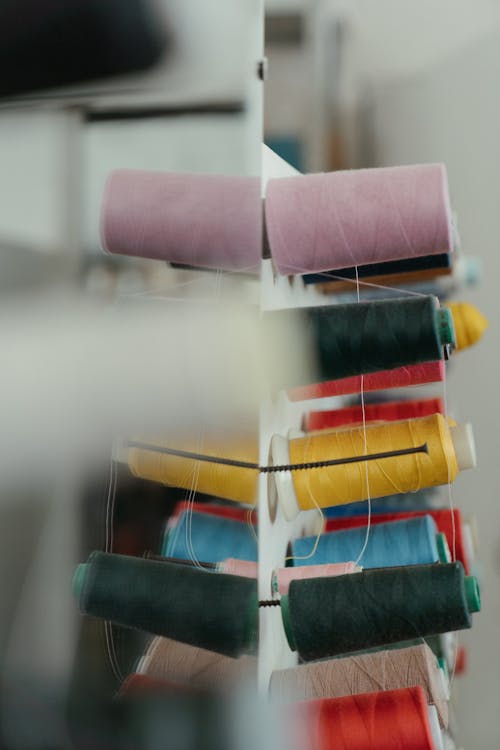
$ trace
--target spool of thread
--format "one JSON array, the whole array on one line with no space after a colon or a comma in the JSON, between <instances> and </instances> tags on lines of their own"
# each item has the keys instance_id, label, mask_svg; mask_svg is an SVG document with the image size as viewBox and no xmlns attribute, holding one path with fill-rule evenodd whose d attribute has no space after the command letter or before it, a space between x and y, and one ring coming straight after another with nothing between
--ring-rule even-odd
<instances>
[{"instance_id":1,"label":"spool of thread","mask_svg":"<svg viewBox=\"0 0 500 750\"><path fill-rule=\"evenodd\" d=\"M296 401L356 394L396 388L401 388L437 382L443 382L445 378L445 364L443 360L436 361L396 368L359 376L330 380L314 384L288 389L287 394L290 401Z\"/></svg>"},{"instance_id":2,"label":"spool of thread","mask_svg":"<svg viewBox=\"0 0 500 750\"><path fill-rule=\"evenodd\" d=\"M235 656L253 649L256 643L258 605L256 583L248 579L211 572L191 567L94 551L86 564L78 566L72 584L82 612L125 626L168 637L189 644L231 656Z\"/></svg>"},{"instance_id":3,"label":"spool of thread","mask_svg":"<svg viewBox=\"0 0 500 750\"><path fill-rule=\"evenodd\" d=\"M305 746L310 750L428 750L437 750L433 736L425 694L421 687L415 687L389 691L382 691L338 698L329 698L300 704L293 709L297 722L305 723L307 737Z\"/></svg>"},{"instance_id":4,"label":"spool of thread","mask_svg":"<svg viewBox=\"0 0 500 750\"><path fill-rule=\"evenodd\" d=\"M448 632L442 634L426 636L425 643L435 655L443 672L444 676L448 675L448 682L443 680L444 687L446 694L449 694L449 675L454 663L456 648L456 633L452 632ZM375 653L383 649L392 650L397 649L408 648L421 645L424 639L420 637L392 643L370 649L365 649L358 653L352 655L358 655L362 653Z\"/></svg>"},{"instance_id":5,"label":"spool of thread","mask_svg":"<svg viewBox=\"0 0 500 750\"><path fill-rule=\"evenodd\" d=\"M176 527L168 530L164 542L162 554L167 557L175 557L181 559L195 559L205 562L214 563L219 562L229 557L238 557L243 560L258 561L258 551L256 537L248 525L234 520L202 513L184 511L179 518Z\"/></svg>"},{"instance_id":6,"label":"spool of thread","mask_svg":"<svg viewBox=\"0 0 500 750\"><path fill-rule=\"evenodd\" d=\"M371 504L372 515L377 515L386 513L393 514L393 513L419 511L426 512L435 506L438 488L433 487L413 493L406 493L379 498ZM366 516L367 512L366 500L352 503L331 507L324 510L325 519L355 516Z\"/></svg>"},{"instance_id":7,"label":"spool of thread","mask_svg":"<svg viewBox=\"0 0 500 750\"><path fill-rule=\"evenodd\" d=\"M307 578L328 577L351 574L359 572L363 569L353 561L329 564L322 564L298 567L293 567L281 568L273 572L272 581L272 587L273 591L282 595L288 594L290 583L294 580L298 580Z\"/></svg>"},{"instance_id":8,"label":"spool of thread","mask_svg":"<svg viewBox=\"0 0 500 750\"><path fill-rule=\"evenodd\" d=\"M366 570L355 575L299 580L291 582L288 595L281 598L282 617L289 645L305 660L309 660L338 655L429 635L470 628L472 623L471 613L480 610L479 586L475 578L465 576L462 565L458 562L438 565L422 565Z\"/></svg>"},{"instance_id":9,"label":"spool of thread","mask_svg":"<svg viewBox=\"0 0 500 750\"><path fill-rule=\"evenodd\" d=\"M366 569L371 568L392 567L404 565L414 565L450 561L450 556L446 540L438 534L436 524L429 515L377 524L371 528L366 547L358 562ZM338 531L322 534L319 540L315 537L301 537L291 542L292 565L297 566L305 566L329 563L338 563L346 559L357 560L366 540L366 527L360 526Z\"/></svg>"},{"instance_id":10,"label":"spool of thread","mask_svg":"<svg viewBox=\"0 0 500 750\"><path fill-rule=\"evenodd\" d=\"M169 520L175 519L175 523L170 524L173 526L184 511L189 510L199 513L203 513L248 523L248 517L249 509L233 505L224 505L220 503L212 502L192 502L184 500L177 503L174 508ZM252 520L256 521L257 516L256 511L252 511Z\"/></svg>"},{"instance_id":11,"label":"spool of thread","mask_svg":"<svg viewBox=\"0 0 500 750\"><path fill-rule=\"evenodd\" d=\"M255 681L257 672L257 658L249 656L243 656L236 659L203 649L190 646L168 638L154 637L145 655L141 660L139 669L142 674L151 679L167 681L197 689L215 691L231 689L234 685L242 680Z\"/></svg>"},{"instance_id":12,"label":"spool of thread","mask_svg":"<svg viewBox=\"0 0 500 750\"><path fill-rule=\"evenodd\" d=\"M441 398L431 398L430 399L401 401L366 404L364 408L360 405L354 405L339 409L322 411L311 411L303 419L303 430L310 432L335 428L350 424L363 424L363 417L366 422L377 421L397 421L430 415L444 412L444 405Z\"/></svg>"},{"instance_id":13,"label":"spool of thread","mask_svg":"<svg viewBox=\"0 0 500 750\"><path fill-rule=\"evenodd\" d=\"M448 253L408 258L398 260L339 269L332 269L326 272L315 274L305 274L302 279L305 285L316 284L320 290L330 293L347 290L352 292L354 282L358 279L365 279L372 283L399 285L400 281L410 281L414 279L433 279L440 275L449 275L452 270L452 256Z\"/></svg>"},{"instance_id":14,"label":"spool of thread","mask_svg":"<svg viewBox=\"0 0 500 750\"><path fill-rule=\"evenodd\" d=\"M258 563L240 559L233 558L229 558L220 562L217 567L219 571L227 574L240 576L257 579L258 575Z\"/></svg>"},{"instance_id":15,"label":"spool of thread","mask_svg":"<svg viewBox=\"0 0 500 750\"><path fill-rule=\"evenodd\" d=\"M266 326L272 334L273 327L282 327L286 319L293 328L293 320L297 320L297 328L305 326L310 332L317 354L317 363L320 380L338 379L442 359L444 346L454 346L455 339L451 314L446 308L441 308L436 297L428 296L411 297L318 307L273 311L266 314ZM293 382L291 373L290 380L286 385L290 387L304 384Z\"/></svg>"},{"instance_id":16,"label":"spool of thread","mask_svg":"<svg viewBox=\"0 0 500 750\"><path fill-rule=\"evenodd\" d=\"M452 251L453 247L451 215L446 170L441 163L390 168L341 171L269 180L267 187L265 210L267 232L274 266L280 274L310 273Z\"/></svg>"},{"instance_id":17,"label":"spool of thread","mask_svg":"<svg viewBox=\"0 0 500 750\"><path fill-rule=\"evenodd\" d=\"M184 692L186 688L173 682L169 682L164 680L155 679L139 673L134 673L127 676L121 686L118 696L122 698L126 697L143 696Z\"/></svg>"},{"instance_id":18,"label":"spool of thread","mask_svg":"<svg viewBox=\"0 0 500 750\"><path fill-rule=\"evenodd\" d=\"M427 645L422 644L402 649L387 650L307 664L273 672L270 683L270 692L272 697L289 702L327 698L335 698L372 692L379 690L394 690L419 686L424 690L427 703L436 705L442 727L448 726L448 708L446 695L443 686L443 673L434 654Z\"/></svg>"},{"instance_id":19,"label":"spool of thread","mask_svg":"<svg viewBox=\"0 0 500 750\"><path fill-rule=\"evenodd\" d=\"M396 287L394 291L403 290L438 296L442 303L452 295L463 292L464 287L477 284L480 276L480 265L477 258L458 256L453 259L453 266L449 269L443 269L438 274L435 270L426 271L417 271L410 274L405 274L381 277L373 277L361 282L363 298L366 301L372 299L381 299L388 296L387 286ZM329 295L336 293L341 295L344 301L357 302L357 285L351 281L340 281L341 288L330 282L315 285L318 292Z\"/></svg>"},{"instance_id":20,"label":"spool of thread","mask_svg":"<svg viewBox=\"0 0 500 750\"><path fill-rule=\"evenodd\" d=\"M473 345L479 341L482 337L489 325L487 318L481 313L479 309L470 303L460 302L450 302L445 306L451 311L456 335L456 347L458 351Z\"/></svg>"},{"instance_id":21,"label":"spool of thread","mask_svg":"<svg viewBox=\"0 0 500 750\"><path fill-rule=\"evenodd\" d=\"M205 268L258 273L260 267L262 232L262 209L259 178L202 174L167 173L138 170L116 170L109 176L104 193L101 214L101 238L103 247L107 252L173 262L179 264Z\"/></svg>"},{"instance_id":22,"label":"spool of thread","mask_svg":"<svg viewBox=\"0 0 500 750\"><path fill-rule=\"evenodd\" d=\"M427 451L368 461L301 471L272 473L271 479L285 516L293 519L299 510L324 507L394 494L410 492L454 481L459 471L475 466L475 451L470 425L449 426L442 414L435 414L428 417L366 426L322 432L291 440L275 435L271 443L272 462L276 465L284 465L323 461L333 457L338 458L427 446Z\"/></svg>"},{"instance_id":23,"label":"spool of thread","mask_svg":"<svg viewBox=\"0 0 500 750\"><path fill-rule=\"evenodd\" d=\"M440 290L437 281L451 274L451 267L446 269L433 269L386 275L379 275L367 277L360 284L365 301L369 299L373 300L388 297L387 287L393 287L395 292L402 289L418 291L423 294L432 294L438 297ZM316 290L324 295L339 294L355 294L357 299L357 284L352 281L341 281L337 283L330 281L326 281L316 285Z\"/></svg>"},{"instance_id":24,"label":"spool of thread","mask_svg":"<svg viewBox=\"0 0 500 750\"><path fill-rule=\"evenodd\" d=\"M128 465L134 476L191 491L194 486L197 491L229 500L255 505L257 498L258 473L256 470L196 460L192 458L172 455L141 447L128 447ZM258 463L258 441L246 440L228 440L224 442L211 442L207 439L204 443L202 453L212 457ZM199 447L195 442L181 441L176 444L156 439L144 441L145 446L150 445L160 448L172 448L197 453Z\"/></svg>"},{"instance_id":25,"label":"spool of thread","mask_svg":"<svg viewBox=\"0 0 500 750\"><path fill-rule=\"evenodd\" d=\"M456 653L455 666L454 672L455 676L462 676L466 673L468 664L468 654L467 649L463 646L459 646Z\"/></svg>"},{"instance_id":26,"label":"spool of thread","mask_svg":"<svg viewBox=\"0 0 500 750\"><path fill-rule=\"evenodd\" d=\"M322 577L329 577L337 575L343 575L361 571L362 568L353 562L349 562L323 565L314 565L295 568L280 568L273 572L271 580L271 585L272 591L283 595L288 593L289 586L292 580L305 578ZM228 559L221 562L218 566L219 571L233 575L238 575L251 578L257 578L258 574L258 564L256 563L235 559Z\"/></svg>"},{"instance_id":27,"label":"spool of thread","mask_svg":"<svg viewBox=\"0 0 500 750\"><path fill-rule=\"evenodd\" d=\"M462 563L466 573L470 574L470 561L464 537L464 525L460 509L442 508L444 509L431 509L412 511L402 511L387 513L371 513L371 525L384 524L388 522L425 516L430 516L436 524L438 531L445 535L448 546L452 554L454 549L456 559ZM325 531L330 532L353 528L359 526L366 527L368 517L364 514L353 516L345 516L334 518L329 518L326 522Z\"/></svg>"},{"instance_id":28,"label":"spool of thread","mask_svg":"<svg viewBox=\"0 0 500 750\"><path fill-rule=\"evenodd\" d=\"M462 545L460 553L468 563L470 566L477 565L476 558L476 547L473 536L473 532L471 522L475 522L475 519L468 519L463 525L461 539ZM453 528L450 533L453 535Z\"/></svg>"}]
</instances>

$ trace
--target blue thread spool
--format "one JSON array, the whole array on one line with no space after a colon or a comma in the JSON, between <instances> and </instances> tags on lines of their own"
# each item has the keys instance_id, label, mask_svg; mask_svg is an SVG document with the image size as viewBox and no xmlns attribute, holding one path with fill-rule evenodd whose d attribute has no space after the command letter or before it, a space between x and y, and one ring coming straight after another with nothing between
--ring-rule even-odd
<instances>
[{"instance_id":1,"label":"blue thread spool","mask_svg":"<svg viewBox=\"0 0 500 750\"><path fill-rule=\"evenodd\" d=\"M419 517L375 525L371 527L367 546L359 562L365 569L434 563L440 561L440 541L435 522L430 516ZM304 537L294 540L291 545L291 556L299 558L292 560L292 565L312 565L341 562L348 560L357 560L366 539L366 527L358 527L324 534L320 538L315 553L306 559L299 559L311 554L317 537Z\"/></svg>"},{"instance_id":2,"label":"blue thread spool","mask_svg":"<svg viewBox=\"0 0 500 750\"><path fill-rule=\"evenodd\" d=\"M257 561L258 553L256 540L248 524L230 519L214 516L204 513L189 513L185 510L179 517L176 527L167 531L163 545L162 554L167 557L172 557L180 559L192 559L193 555L198 560L204 562L220 562L228 558L234 558L251 561Z\"/></svg>"},{"instance_id":3,"label":"blue thread spool","mask_svg":"<svg viewBox=\"0 0 500 750\"><path fill-rule=\"evenodd\" d=\"M436 495L435 488L428 488L414 493L405 493L398 495L394 495L372 499L371 508L372 514L402 511L424 510L435 507L434 499ZM334 506L324 509L324 515L328 518L361 515L366 515L367 511L367 502L364 500L358 502Z\"/></svg>"}]
</instances>

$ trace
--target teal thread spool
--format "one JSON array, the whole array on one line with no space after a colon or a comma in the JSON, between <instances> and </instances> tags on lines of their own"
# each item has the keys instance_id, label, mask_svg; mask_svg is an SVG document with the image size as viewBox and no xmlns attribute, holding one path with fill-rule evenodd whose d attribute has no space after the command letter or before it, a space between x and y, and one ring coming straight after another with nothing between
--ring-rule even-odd
<instances>
[{"instance_id":1,"label":"teal thread spool","mask_svg":"<svg viewBox=\"0 0 500 750\"><path fill-rule=\"evenodd\" d=\"M308 660L352 652L392 643L472 627L471 613L480 610L480 596L478 583L474 577L466 577L461 562L435 565L421 565L375 569L338 577L297 580L292 581L288 595L281 598L282 616L286 634L291 648L297 651L303 659Z\"/></svg>"},{"instance_id":2,"label":"teal thread spool","mask_svg":"<svg viewBox=\"0 0 500 750\"><path fill-rule=\"evenodd\" d=\"M230 656L235 656L254 651L257 640L258 600L255 580L212 572L175 564L94 551L86 564L78 566L74 577L73 588L82 612L125 626L142 630Z\"/></svg>"},{"instance_id":3,"label":"teal thread spool","mask_svg":"<svg viewBox=\"0 0 500 750\"><path fill-rule=\"evenodd\" d=\"M419 296L366 302L326 306L296 310L274 311L266 314L266 327L278 326L280 319L297 317L297 324L305 324L316 350L319 380L331 380L442 359L444 350L455 345L455 336L452 317L448 310L439 306L438 298L431 296ZM303 384L289 381L288 387Z\"/></svg>"}]
</instances>

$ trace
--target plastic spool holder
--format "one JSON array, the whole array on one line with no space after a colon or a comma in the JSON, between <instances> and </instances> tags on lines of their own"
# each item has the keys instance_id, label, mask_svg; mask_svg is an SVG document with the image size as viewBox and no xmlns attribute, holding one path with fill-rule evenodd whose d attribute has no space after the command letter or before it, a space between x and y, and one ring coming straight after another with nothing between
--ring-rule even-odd
<instances>
[{"instance_id":1,"label":"plastic spool holder","mask_svg":"<svg viewBox=\"0 0 500 750\"><path fill-rule=\"evenodd\" d=\"M291 510L285 514L276 489L275 478L286 483L286 472L259 476L258 517L259 572L258 591L260 600L279 599L271 590L273 571L284 566L289 541L303 534L312 535L317 533L319 514L315 511L295 513ZM297 662L297 654L289 648L283 627L280 607L260 607L259 619L258 683L261 694L267 696L270 678L273 671L294 666ZM305 286L299 276L289 277L279 276L274 273L271 260L262 260L260 293L260 305L262 310L304 307L324 304L324 297L316 291L312 285ZM260 461L263 466L272 458L276 436L280 436L287 447L287 436L290 429L299 430L305 407L303 402L290 402L283 392L261 404L259 433ZM297 174L296 170L265 148L263 167L263 185L272 177L284 177Z\"/></svg>"}]
</instances>

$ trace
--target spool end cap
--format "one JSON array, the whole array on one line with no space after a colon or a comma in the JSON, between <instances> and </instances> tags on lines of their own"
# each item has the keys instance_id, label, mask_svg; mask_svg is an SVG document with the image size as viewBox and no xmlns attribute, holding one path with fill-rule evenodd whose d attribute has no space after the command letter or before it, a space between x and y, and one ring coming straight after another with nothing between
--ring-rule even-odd
<instances>
[{"instance_id":1,"label":"spool end cap","mask_svg":"<svg viewBox=\"0 0 500 750\"><path fill-rule=\"evenodd\" d=\"M83 591L87 574L88 565L87 563L83 563L78 565L73 576L72 583L72 588L73 594L75 598L79 599Z\"/></svg>"},{"instance_id":2,"label":"spool end cap","mask_svg":"<svg viewBox=\"0 0 500 750\"><path fill-rule=\"evenodd\" d=\"M465 283L468 285L474 285L478 283L481 279L482 275L482 263L480 259L476 257L472 256L465 256L464 259L464 267Z\"/></svg>"},{"instance_id":3,"label":"spool end cap","mask_svg":"<svg viewBox=\"0 0 500 750\"><path fill-rule=\"evenodd\" d=\"M456 337L453 317L450 309L445 307L437 308L437 318L440 342L444 346L449 345L455 348L456 344Z\"/></svg>"},{"instance_id":4,"label":"spool end cap","mask_svg":"<svg viewBox=\"0 0 500 750\"><path fill-rule=\"evenodd\" d=\"M479 612L481 609L481 604L480 589L478 581L475 576L465 576L465 590L468 608L471 613Z\"/></svg>"},{"instance_id":5,"label":"spool end cap","mask_svg":"<svg viewBox=\"0 0 500 750\"><path fill-rule=\"evenodd\" d=\"M438 533L436 536L436 540L438 555L439 562L444 563L449 563L451 560L451 555L450 551L446 537L444 533Z\"/></svg>"},{"instance_id":6,"label":"spool end cap","mask_svg":"<svg viewBox=\"0 0 500 750\"><path fill-rule=\"evenodd\" d=\"M269 477L269 500L271 506L277 501L287 521L293 521L300 511L295 492L292 475L290 471L272 472ZM289 465L290 461L288 442L287 438L275 433L271 440L270 451L271 462L273 466L283 466ZM270 513L272 518L274 509L270 507Z\"/></svg>"},{"instance_id":7,"label":"spool end cap","mask_svg":"<svg viewBox=\"0 0 500 750\"><path fill-rule=\"evenodd\" d=\"M475 468L477 464L477 459L473 432L471 424L468 423L464 424L450 426L450 432L458 467L460 471L468 469Z\"/></svg>"}]
</instances>

